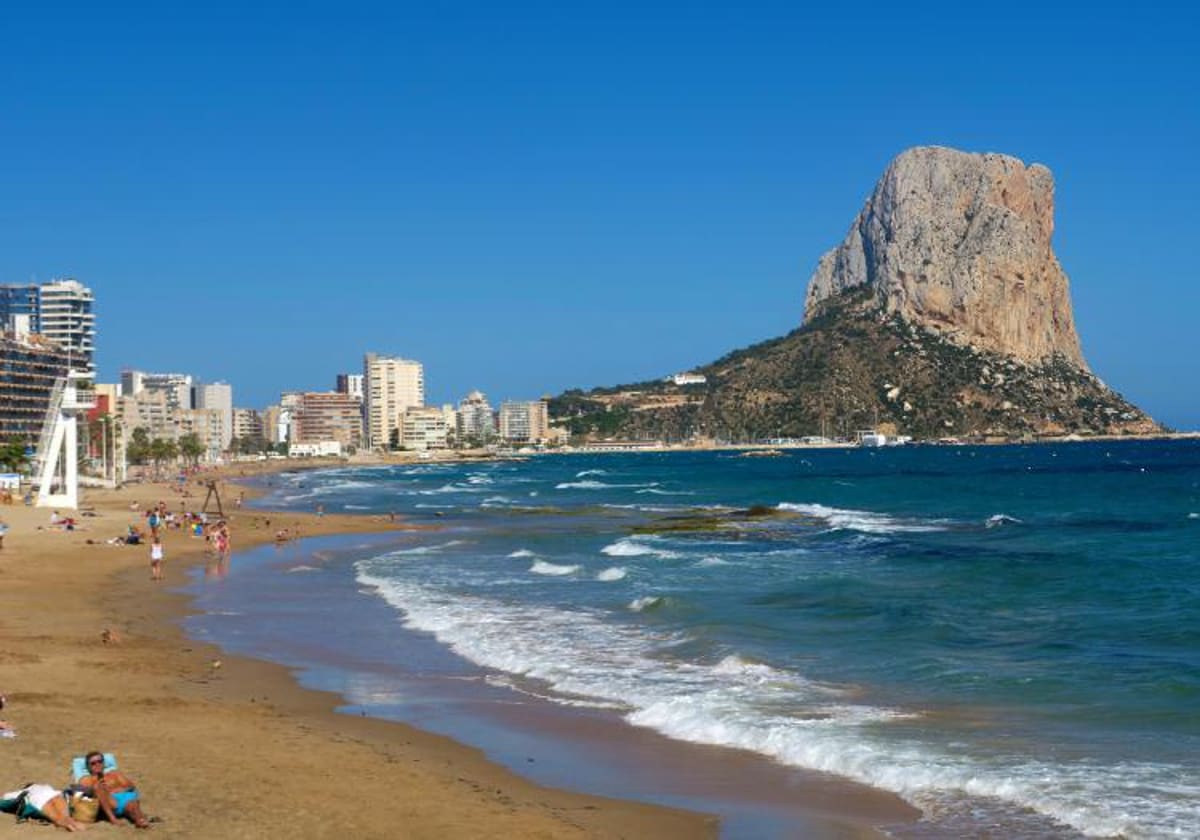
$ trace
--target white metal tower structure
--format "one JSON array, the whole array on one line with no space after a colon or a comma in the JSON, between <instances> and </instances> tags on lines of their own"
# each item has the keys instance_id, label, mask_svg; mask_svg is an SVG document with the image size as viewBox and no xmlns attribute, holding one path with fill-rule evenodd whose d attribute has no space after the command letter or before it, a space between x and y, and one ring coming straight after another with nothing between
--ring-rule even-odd
<instances>
[{"instance_id":1,"label":"white metal tower structure","mask_svg":"<svg viewBox=\"0 0 1200 840\"><path fill-rule=\"evenodd\" d=\"M71 370L55 384L36 456L39 476L37 506L76 509L78 505L78 415L92 409L95 404L95 395L91 387L92 373Z\"/></svg>"}]
</instances>

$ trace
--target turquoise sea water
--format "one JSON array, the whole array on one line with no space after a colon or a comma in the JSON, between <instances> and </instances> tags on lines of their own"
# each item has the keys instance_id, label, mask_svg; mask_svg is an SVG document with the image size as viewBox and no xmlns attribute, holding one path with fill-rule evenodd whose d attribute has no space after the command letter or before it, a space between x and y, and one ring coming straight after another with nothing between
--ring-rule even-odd
<instances>
[{"instance_id":1,"label":"turquoise sea water","mask_svg":"<svg viewBox=\"0 0 1200 840\"><path fill-rule=\"evenodd\" d=\"M530 693L567 706L603 709L676 740L749 749L789 766L825 771L901 795L948 835L1039 836L1052 830L1100 836L1191 837L1200 825L1200 441L1092 443L1014 447L911 447L877 450L795 450L775 459L711 453L544 456L520 462L342 469L277 476L263 506L399 515L444 527L385 547L364 547L344 569L357 588L337 609L419 631L448 656L485 671L494 690ZM209 619L205 631L221 641L243 632Z\"/></svg>"}]
</instances>

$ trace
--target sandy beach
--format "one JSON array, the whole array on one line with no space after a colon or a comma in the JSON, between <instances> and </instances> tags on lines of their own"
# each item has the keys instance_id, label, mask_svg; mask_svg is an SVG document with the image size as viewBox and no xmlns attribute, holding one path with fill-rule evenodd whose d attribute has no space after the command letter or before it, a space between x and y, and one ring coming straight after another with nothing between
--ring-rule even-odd
<instances>
[{"instance_id":1,"label":"sandy beach","mask_svg":"<svg viewBox=\"0 0 1200 840\"><path fill-rule=\"evenodd\" d=\"M336 696L300 688L285 667L229 656L183 636L177 621L188 610L187 599L169 589L183 582L187 566L204 562L203 543L175 530L166 532L166 583L150 581L148 546L107 545L104 541L142 519L129 504L151 505L162 498L175 511L182 501L168 486L143 484L116 491L86 490L84 505L95 510L73 532L49 527L49 509L0 505L10 531L0 552L0 689L10 701L3 714L19 735L0 741L0 786L7 790L32 780L65 786L71 757L92 749L115 752L123 770L140 784L147 812L163 820L152 829L156 836L244 838L281 837L715 837L718 822L709 816L539 787L491 763L473 748L399 724L335 714ZM303 535L382 531L405 526L379 518L288 514L265 527L269 513L230 511L235 550L273 539L276 527L298 528ZM50 829L0 814L0 838L38 836ZM199 508L204 489L193 484L188 506ZM99 823L90 830L104 836L119 829ZM227 487L223 498L233 499L239 491Z\"/></svg>"}]
</instances>

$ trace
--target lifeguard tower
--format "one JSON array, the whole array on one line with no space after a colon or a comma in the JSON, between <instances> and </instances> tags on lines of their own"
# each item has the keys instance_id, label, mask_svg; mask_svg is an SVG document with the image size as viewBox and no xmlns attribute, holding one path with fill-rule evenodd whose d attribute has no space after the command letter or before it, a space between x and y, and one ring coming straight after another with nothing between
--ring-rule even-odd
<instances>
[{"instance_id":1,"label":"lifeguard tower","mask_svg":"<svg viewBox=\"0 0 1200 840\"><path fill-rule=\"evenodd\" d=\"M95 400L91 373L69 370L66 376L58 378L54 386L35 457L35 473L37 477L37 506L74 509L78 508L78 416L94 408Z\"/></svg>"}]
</instances>

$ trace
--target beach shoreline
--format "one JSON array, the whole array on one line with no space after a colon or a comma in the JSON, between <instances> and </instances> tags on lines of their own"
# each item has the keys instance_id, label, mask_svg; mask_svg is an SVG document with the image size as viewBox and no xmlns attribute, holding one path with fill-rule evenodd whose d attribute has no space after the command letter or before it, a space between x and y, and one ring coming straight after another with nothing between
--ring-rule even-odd
<instances>
[{"instance_id":1,"label":"beach shoreline","mask_svg":"<svg viewBox=\"0 0 1200 840\"><path fill-rule=\"evenodd\" d=\"M184 583L188 569L205 562L203 546L177 530L166 534L166 584L149 581L148 547L104 544L138 517L128 506L167 499L172 510L180 504L167 485L132 485L120 490L86 490L83 503L97 515L80 518L78 531L50 530L48 509L13 506L0 510L11 529L0 555L0 688L10 703L3 713L19 734L0 743L5 790L34 780L64 786L71 757L96 748L116 753L122 769L142 785L148 813L164 818L155 834L182 837L459 837L482 836L579 837L715 837L717 821L706 815L543 788L488 761L475 749L401 724L338 714L341 697L301 687L286 667L229 654L185 636L179 621L190 611L188 596L168 590ZM379 532L396 528L383 517L325 516L229 509L236 550L274 539L264 520L299 528L303 535ZM0 815L0 838L27 836L32 827ZM194 486L189 504L199 506L205 491Z\"/></svg>"},{"instance_id":2,"label":"beach shoreline","mask_svg":"<svg viewBox=\"0 0 1200 840\"><path fill-rule=\"evenodd\" d=\"M12 529L0 556L0 686L11 702L5 714L19 735L2 744L6 783L14 787L32 779L63 786L70 757L94 748L116 752L123 768L144 786L148 812L163 817L159 835L197 837L331 836L349 831L355 836L703 837L719 835L717 817L629 800L600 797L537 784L487 759L479 750L405 724L338 713L342 696L301 686L291 669L261 659L230 655L184 634L182 619L194 611L189 595L176 590L205 559L203 545L177 530L166 534L166 584L149 582L147 547L107 545L104 541L140 518L129 505L149 505L161 498L196 509L203 500L203 485L192 483L190 500L172 495L171 485L135 484L116 490L86 489L83 507L96 515L80 518L78 531L50 529L48 509L12 506L1 513ZM382 516L316 515L233 507L232 499L259 495L258 488L230 482L256 474L297 469L292 462L275 462L276 469L227 469L221 488L237 551L272 542L277 525L303 536L381 533L409 528ZM911 815L905 805L880 813L877 803L838 803L841 814L858 812L861 818L833 820L810 795L814 829L829 837L878 836L871 826ZM330 809L329 790L350 783L368 808ZM28 828L0 816L0 838L24 836ZM283 808L277 800L284 781L288 794Z\"/></svg>"}]
</instances>

